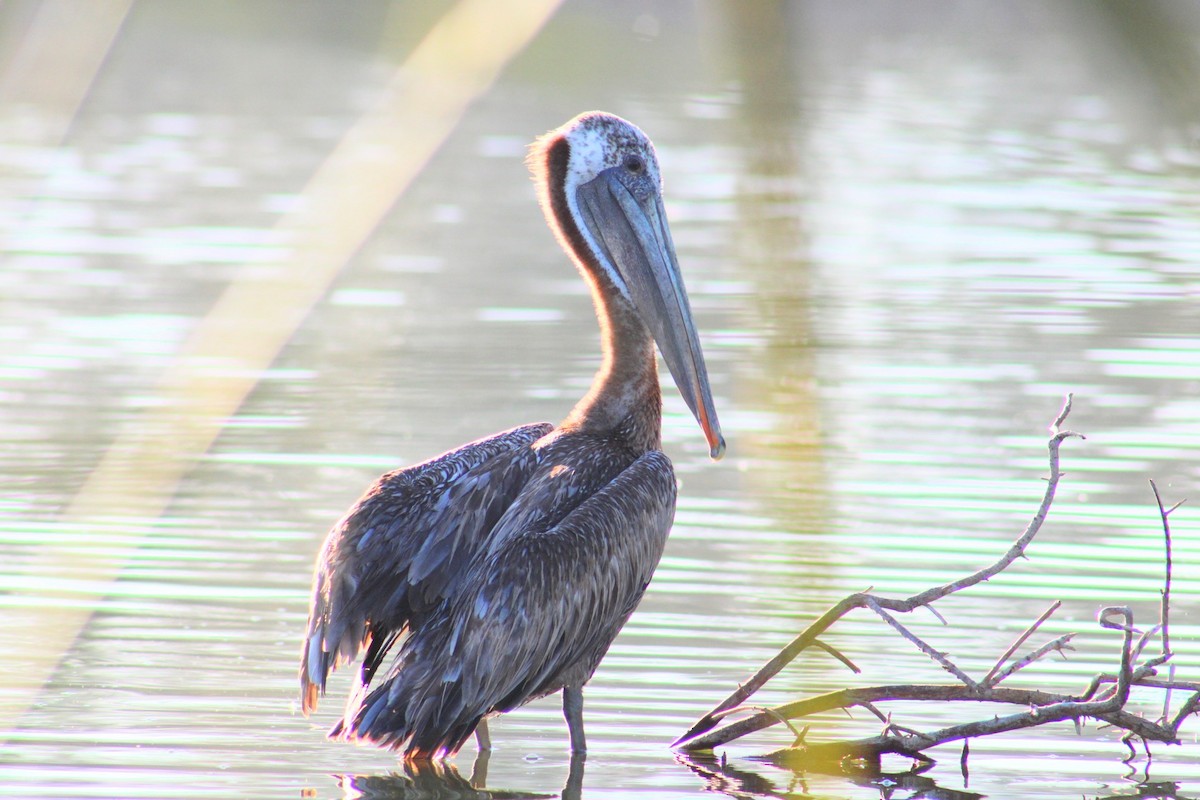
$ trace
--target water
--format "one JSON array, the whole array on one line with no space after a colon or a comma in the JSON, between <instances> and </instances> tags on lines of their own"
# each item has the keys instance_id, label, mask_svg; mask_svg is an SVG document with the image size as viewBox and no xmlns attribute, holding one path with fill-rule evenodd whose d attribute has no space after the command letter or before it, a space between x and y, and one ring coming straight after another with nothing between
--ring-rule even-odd
<instances>
[{"instance_id":1,"label":"water","mask_svg":"<svg viewBox=\"0 0 1200 800\"><path fill-rule=\"evenodd\" d=\"M1162 580L1162 532L1147 481L1153 477L1169 503L1194 495L1200 472L1197 179L1200 159L1187 101L1155 67L1173 39L1107 10L925 3L898 14L891 6L693 4L568 4L478 103L314 309L159 517L131 507L122 519L82 522L62 515L114 439L155 407L155 385L230 279L282 252L275 229L315 170L442 8L365 3L350 17L333 7L260 3L253 11L170 3L135 6L61 147L36 106L7 105L1 149L6 258L0 277L0 576L8 616L43 606L94 613L0 751L0 797L340 796L403 784L390 754L326 742L345 678L311 721L296 710L295 665L313 556L326 529L376 474L518 422L559 419L586 386L599 357L588 297L542 224L521 159L526 141L587 107L628 115L654 136L667 179L667 202L730 449L715 465L680 398L668 390L664 438L682 483L677 525L651 590L588 688L584 797L696 797L706 790L870 799L893 790L865 778L787 773L749 759L790 741L776 731L730 747L725 771L675 758L666 745L841 595L866 588L897 597L961 576L997 558L1037 506L1046 472L1045 430L1068 390L1077 395L1069 426L1089 436L1066 443L1060 496L1026 563L939 606L950 627L917 613L911 625L976 676L1055 598L1065 605L1033 641L1081 630L1070 660L1049 659L1012 684L1072 692L1114 665L1116 638L1093 622L1099 606L1131 604L1139 626L1154 622ZM1145 761L1128 770L1115 732L1067 725L973 741L966 789L953 745L908 793L968 791L995 797L1136 796ZM851 685L942 680L941 672L877 621L856 614L828 636L865 670L857 679L823 655L802 656L758 698L768 704ZM570 772L558 702L552 697L494 722L488 787L558 794ZM1196 679L1200 552L1191 505L1175 513L1171 632L1180 678ZM30 571L48 549L123 554L119 582L53 584ZM1197 794L1195 721L1179 747L1156 746L1148 777ZM896 721L926 730L979 717L979 710L896 706ZM873 735L879 725L862 713L815 718L811 737ZM1153 717L1162 695L1146 692L1133 705ZM35 638L5 643L19 653L45 647ZM456 762L464 777L472 772L470 748Z\"/></svg>"}]
</instances>

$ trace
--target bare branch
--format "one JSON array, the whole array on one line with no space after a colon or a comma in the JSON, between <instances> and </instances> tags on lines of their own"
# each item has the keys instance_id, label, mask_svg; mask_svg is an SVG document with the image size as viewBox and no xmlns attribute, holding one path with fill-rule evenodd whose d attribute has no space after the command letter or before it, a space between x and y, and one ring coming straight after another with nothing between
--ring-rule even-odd
<instances>
[{"instance_id":1,"label":"bare branch","mask_svg":"<svg viewBox=\"0 0 1200 800\"><path fill-rule=\"evenodd\" d=\"M1079 732L1088 717L1122 729L1132 759L1138 754L1133 741L1140 740L1149 760L1151 741L1177 744L1180 726L1193 715L1200 714L1200 682L1176 681L1173 664L1168 680L1158 679L1156 669L1171 659L1168 628L1171 579L1171 535L1168 518L1178 505L1166 509L1152 481L1166 542L1166 573L1159 624L1144 632L1135 627L1132 609L1116 605L1100 609L1096 620L1102 628L1121 632L1120 661L1116 674L1097 674L1078 696L998 686L1010 676L1052 653L1070 651L1074 632L1053 639L1013 662L1014 656L1062 604L1055 602L999 656L981 683L977 683L941 652L919 638L890 613L926 608L945 623L930 603L995 576L1021 557L1046 518L1060 480L1059 449L1065 439L1078 434L1060 429L1072 408L1070 394L1051 427L1049 446L1050 472L1042 502L1026 528L997 562L964 578L900 600L876 596L869 591L850 595L828 610L754 676L675 743L690 751L709 749L783 721L795 732L790 720L839 709L847 713L855 706L864 708L885 724L880 734L866 739L809 744L800 736L790 748L768 755L766 759L792 768L853 756L875 761L888 752L925 760L921 750L963 739L964 776L968 739L1060 721L1072 721ZM855 608L868 608L962 683L953 685L895 685L845 689L767 709L728 723L735 712L752 710L739 705L802 651L810 647L819 647L858 671L846 657L817 637ZM896 723L875 704L897 700L937 702L981 702L1019 706L1022 711L926 732ZM1133 686L1163 689L1166 695L1161 718L1155 722L1125 710ZM1160 631L1164 640L1161 654L1142 660L1143 651ZM1186 700L1173 719L1170 715L1171 692L1187 692Z\"/></svg>"},{"instance_id":2,"label":"bare branch","mask_svg":"<svg viewBox=\"0 0 1200 800\"><path fill-rule=\"evenodd\" d=\"M1058 721L1095 717L1108 720L1114 714L1122 718L1121 726L1144 738L1157 738L1161 741L1175 741L1174 732L1123 711L1130 689L1132 642L1132 613L1129 609L1113 607L1102 612L1100 625L1124 632L1118 687L1112 696L1102 701L1083 702L1070 698L1044 705L1035 705L1027 712L948 727L933 732L892 735L890 730L883 735L857 741L820 743L769 754L766 758L772 762L793 765L815 758L833 758L891 753L913 756L927 748L952 741L1032 727ZM1023 693L1019 690L992 689L979 691L954 699L979 700L980 694ZM1122 616L1123 623L1113 623L1113 616ZM924 696L911 699L932 699Z\"/></svg>"},{"instance_id":3,"label":"bare branch","mask_svg":"<svg viewBox=\"0 0 1200 800\"><path fill-rule=\"evenodd\" d=\"M858 705L866 709L879 719L881 721L886 723L890 720L890 715L885 715L880 711L870 702L865 700L859 702Z\"/></svg>"},{"instance_id":4,"label":"bare branch","mask_svg":"<svg viewBox=\"0 0 1200 800\"><path fill-rule=\"evenodd\" d=\"M1134 656L1135 660L1140 657L1146 646L1153 637L1162 630L1162 623L1156 625L1146 632L1142 633L1134 647ZM1159 663L1164 662L1169 657L1169 653L1164 656L1159 656Z\"/></svg>"},{"instance_id":5,"label":"bare branch","mask_svg":"<svg viewBox=\"0 0 1200 800\"><path fill-rule=\"evenodd\" d=\"M779 713L776 709L760 706L752 706L751 708L772 717L777 722L786 726L794 737L793 747L802 744L806 735L808 730L807 726L802 730L798 730L792 723L790 719Z\"/></svg>"},{"instance_id":6,"label":"bare branch","mask_svg":"<svg viewBox=\"0 0 1200 800\"><path fill-rule=\"evenodd\" d=\"M963 672L947 658L945 654L933 648L911 632L883 609L874 598L867 597L867 607L876 613L903 637L917 646L919 650L935 661L944 669L956 677L965 685L975 690L980 685Z\"/></svg>"},{"instance_id":7,"label":"bare branch","mask_svg":"<svg viewBox=\"0 0 1200 800\"><path fill-rule=\"evenodd\" d=\"M842 652L827 643L820 640L814 640L813 646L824 651L835 658L856 674L861 674L862 670Z\"/></svg>"},{"instance_id":8,"label":"bare branch","mask_svg":"<svg viewBox=\"0 0 1200 800\"><path fill-rule=\"evenodd\" d=\"M1073 398L1073 393L1068 393L1065 398L1064 403L1055 419L1050 426L1051 434L1057 437L1060 432L1061 426L1069 415L1072 408Z\"/></svg>"},{"instance_id":9,"label":"bare branch","mask_svg":"<svg viewBox=\"0 0 1200 800\"><path fill-rule=\"evenodd\" d=\"M1200 692L1200 682L1190 681L1177 681L1173 679L1162 680L1150 678L1143 678L1145 679L1135 680L1135 685L1170 690L1185 690L1195 692Z\"/></svg>"},{"instance_id":10,"label":"bare branch","mask_svg":"<svg viewBox=\"0 0 1200 800\"><path fill-rule=\"evenodd\" d=\"M779 717L795 718L860 705L881 716L873 703L901 700L944 702L985 702L1017 705L1031 709L1023 713L955 726L904 740L901 744L878 737L854 742L807 746L806 750L833 755L837 747L847 748L840 753L888 752L913 755L913 747L925 748L953 740L1014 730L1057 721L1091 716L1130 731L1144 739L1175 743L1180 722L1200 708L1200 692L1194 695L1171 726L1160 725L1123 710L1132 684L1132 615L1128 608L1110 608L1102 615L1101 626L1124 632L1124 640L1118 685L1099 700L1090 701L1085 697L1002 687L972 689L964 685L894 685L841 690L779 706L771 714L759 713L705 734L688 743L688 749L709 749L773 725ZM1112 621L1114 614L1122 618L1120 622ZM1089 690L1089 695L1095 691L1094 684Z\"/></svg>"},{"instance_id":11,"label":"bare branch","mask_svg":"<svg viewBox=\"0 0 1200 800\"><path fill-rule=\"evenodd\" d=\"M748 680L699 720L671 745L678 746L713 728L724 711L742 704L803 651L812 646L815 640L839 619L854 609L867 606L868 599L874 601L880 608L905 613L930 604L951 594L987 580L1001 572L1024 554L1025 550L1041 528L1052 504L1062 473L1059 466L1059 450L1063 441L1070 437L1087 438L1078 433L1060 430L1071 410L1073 395L1068 394L1060 411L1051 426L1052 436L1048 443L1050 472L1040 505L1025 529L1001 558L989 566L959 580L927 590L903 600L877 597L864 593L853 594L831 607Z\"/></svg>"},{"instance_id":12,"label":"bare branch","mask_svg":"<svg viewBox=\"0 0 1200 800\"><path fill-rule=\"evenodd\" d=\"M1191 715L1200 711L1200 691L1190 697L1184 704L1175 718L1169 726L1173 733L1177 734L1179 728L1184 720Z\"/></svg>"},{"instance_id":13,"label":"bare branch","mask_svg":"<svg viewBox=\"0 0 1200 800\"><path fill-rule=\"evenodd\" d=\"M991 681L985 681L984 686L995 686L1013 674L1047 655L1051 652L1062 652L1066 650L1074 650L1068 643L1078 634L1069 633L1048 642L992 676Z\"/></svg>"},{"instance_id":14,"label":"bare branch","mask_svg":"<svg viewBox=\"0 0 1200 800\"><path fill-rule=\"evenodd\" d=\"M949 624L943 615L931 604L924 606L924 608L932 615L944 626L950 625Z\"/></svg>"},{"instance_id":15,"label":"bare branch","mask_svg":"<svg viewBox=\"0 0 1200 800\"><path fill-rule=\"evenodd\" d=\"M1171 664L1168 670L1168 679L1169 683L1164 692L1163 709L1161 717L1161 721L1165 723L1170 719L1170 709L1172 694L1174 687L1175 665Z\"/></svg>"},{"instance_id":16,"label":"bare branch","mask_svg":"<svg viewBox=\"0 0 1200 800\"><path fill-rule=\"evenodd\" d=\"M998 683L1004 678L997 679L996 675L1007 661L1026 640L1062 605L1061 600L1056 600L1044 613L1016 639L996 662L983 679L982 684L988 686Z\"/></svg>"},{"instance_id":17,"label":"bare branch","mask_svg":"<svg viewBox=\"0 0 1200 800\"><path fill-rule=\"evenodd\" d=\"M1150 483L1160 515L1164 535L1165 553L1165 576L1160 609L1160 623L1163 629L1163 653L1171 653L1169 635L1169 606L1172 570L1172 551L1171 534L1168 516L1185 501L1180 501L1168 510L1165 509L1157 486L1154 481L1150 479Z\"/></svg>"}]
</instances>

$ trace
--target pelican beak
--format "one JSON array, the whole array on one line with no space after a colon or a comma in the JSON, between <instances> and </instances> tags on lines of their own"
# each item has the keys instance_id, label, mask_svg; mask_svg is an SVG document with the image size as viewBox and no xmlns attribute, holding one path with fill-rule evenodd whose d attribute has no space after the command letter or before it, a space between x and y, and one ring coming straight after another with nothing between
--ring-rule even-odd
<instances>
[{"instance_id":1,"label":"pelican beak","mask_svg":"<svg viewBox=\"0 0 1200 800\"><path fill-rule=\"evenodd\" d=\"M591 236L618 271L640 316L651 332L682 396L704 432L714 461L723 455L725 446L714 404L704 359L659 192L650 190L640 199L621 182L616 167L605 171L577 190L580 212Z\"/></svg>"}]
</instances>

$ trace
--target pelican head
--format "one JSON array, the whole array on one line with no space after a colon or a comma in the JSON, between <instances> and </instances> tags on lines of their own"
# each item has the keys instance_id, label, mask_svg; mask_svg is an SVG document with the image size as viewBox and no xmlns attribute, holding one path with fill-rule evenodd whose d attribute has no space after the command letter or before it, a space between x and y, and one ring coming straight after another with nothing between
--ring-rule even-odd
<instances>
[{"instance_id":1,"label":"pelican head","mask_svg":"<svg viewBox=\"0 0 1200 800\"><path fill-rule=\"evenodd\" d=\"M654 145L638 127L620 117L602 112L581 114L536 142L529 161L535 173L546 218L566 250L574 256L586 278L604 287L601 291L615 292L632 308L651 333L684 400L702 428L714 459L720 459L725 447L715 409L705 363L663 207L661 178Z\"/></svg>"}]
</instances>

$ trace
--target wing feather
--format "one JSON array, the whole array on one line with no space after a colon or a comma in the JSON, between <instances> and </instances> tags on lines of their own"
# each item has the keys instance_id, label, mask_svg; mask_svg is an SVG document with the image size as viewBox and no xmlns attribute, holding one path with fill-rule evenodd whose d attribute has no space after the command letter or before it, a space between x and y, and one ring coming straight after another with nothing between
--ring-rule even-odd
<instances>
[{"instance_id":1,"label":"wing feather","mask_svg":"<svg viewBox=\"0 0 1200 800\"><path fill-rule=\"evenodd\" d=\"M369 648L362 676L368 682L392 643L411 622L444 599L457 575L465 568L481 539L502 515L536 465L537 456L529 446L553 429L549 423L522 426L469 444L425 462L383 475L332 528L324 543L315 570L307 636L302 651L300 677L304 713L314 710L330 671L356 657L361 648Z\"/></svg>"}]
</instances>

